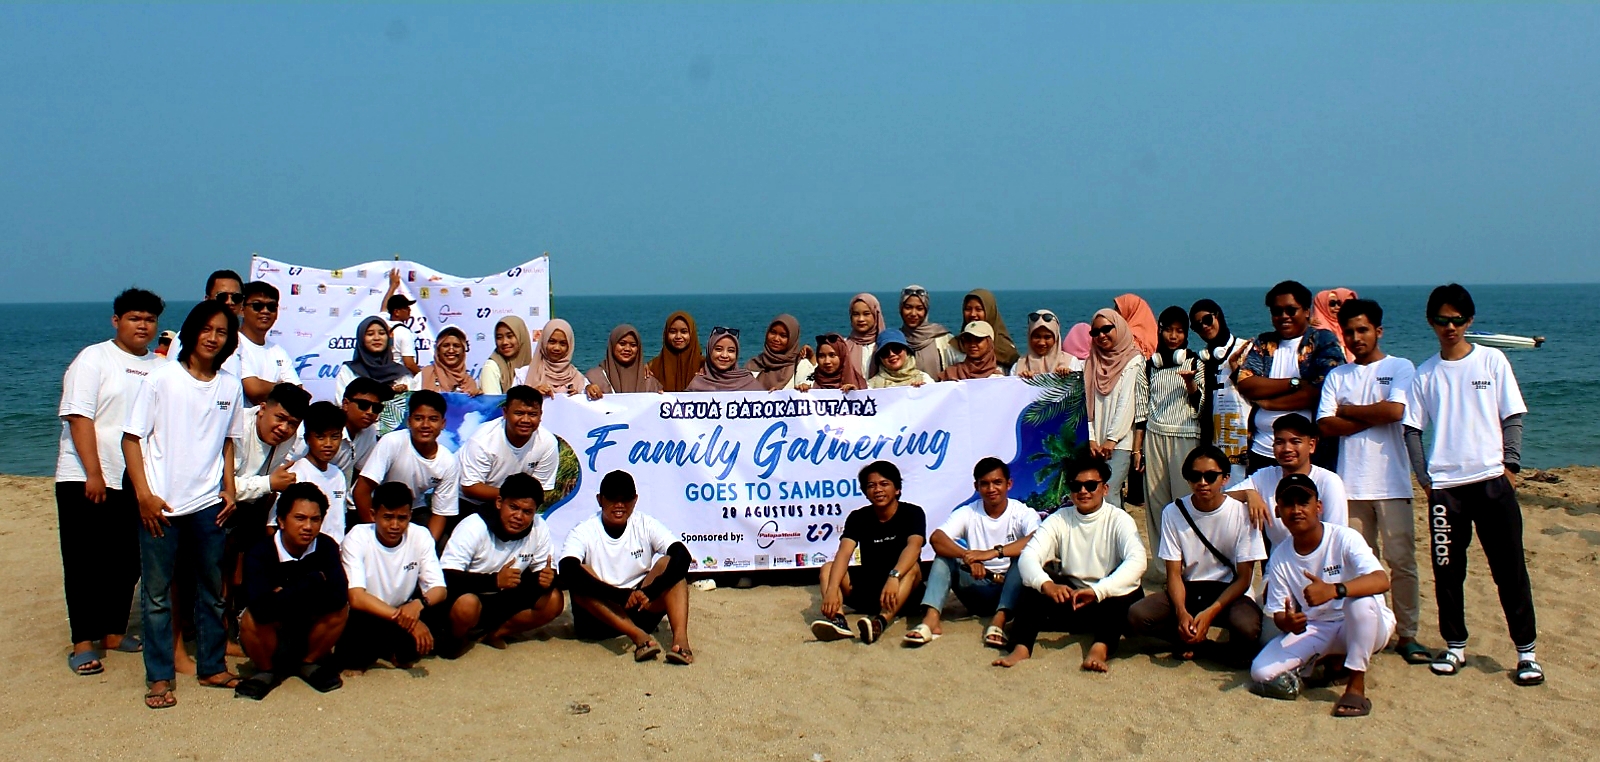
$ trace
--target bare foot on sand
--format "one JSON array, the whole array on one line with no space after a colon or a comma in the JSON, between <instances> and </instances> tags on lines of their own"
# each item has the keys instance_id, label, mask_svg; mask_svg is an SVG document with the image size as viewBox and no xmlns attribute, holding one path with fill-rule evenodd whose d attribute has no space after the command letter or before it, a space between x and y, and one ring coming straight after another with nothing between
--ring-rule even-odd
<instances>
[{"instance_id":1,"label":"bare foot on sand","mask_svg":"<svg viewBox=\"0 0 1600 762\"><path fill-rule=\"evenodd\" d=\"M1030 658L1031 654L1031 649L1020 645L1013 648L1012 652L1008 655L1004 657L996 659L992 662L992 666L1009 668L1017 664Z\"/></svg>"},{"instance_id":2,"label":"bare foot on sand","mask_svg":"<svg viewBox=\"0 0 1600 762\"><path fill-rule=\"evenodd\" d=\"M1083 671L1104 673L1108 671L1106 661L1108 657L1108 650L1105 644L1096 642L1092 644L1086 657L1080 666Z\"/></svg>"}]
</instances>

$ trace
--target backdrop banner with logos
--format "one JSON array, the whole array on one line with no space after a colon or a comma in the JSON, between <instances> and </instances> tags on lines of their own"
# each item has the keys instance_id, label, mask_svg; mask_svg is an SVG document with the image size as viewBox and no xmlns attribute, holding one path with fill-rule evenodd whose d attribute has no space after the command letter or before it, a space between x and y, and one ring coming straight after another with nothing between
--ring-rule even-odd
<instances>
[{"instance_id":1,"label":"backdrop banner with logos","mask_svg":"<svg viewBox=\"0 0 1600 762\"><path fill-rule=\"evenodd\" d=\"M562 462L555 494L546 497L545 515L558 547L572 527L597 512L596 494L603 475L618 468L632 473L640 490L638 509L662 520L692 551L696 572L814 568L833 556L847 514L868 503L857 484L857 471L873 460L886 459L900 467L904 480L903 500L926 510L929 534L957 507L976 500L971 469L981 457L996 456L1011 466L1012 496L1043 512L1052 510L1067 500L1062 464L1086 439L1081 375L999 378L881 390L754 393L614 394L594 402L580 396L551 399L545 404L542 425L560 439ZM499 425L501 397L451 394L442 444L454 451L482 425Z\"/></svg>"},{"instance_id":2,"label":"backdrop banner with logos","mask_svg":"<svg viewBox=\"0 0 1600 762\"><path fill-rule=\"evenodd\" d=\"M338 366L352 358L359 322L373 315L386 316L380 301L389 287L389 272L399 268L402 280L397 292L416 301L408 325L417 335L418 363L423 366L431 363L434 336L444 326L459 326L468 336L467 364L475 376L494 349L494 325L511 314L522 318L535 336L550 317L549 256L541 256L502 272L478 278L466 278L442 273L419 263L403 260L378 260L333 270L300 266L255 255L251 262L250 279L272 284L280 291L280 313L269 339L283 347L295 363L302 383L318 400L333 400Z\"/></svg>"}]
</instances>

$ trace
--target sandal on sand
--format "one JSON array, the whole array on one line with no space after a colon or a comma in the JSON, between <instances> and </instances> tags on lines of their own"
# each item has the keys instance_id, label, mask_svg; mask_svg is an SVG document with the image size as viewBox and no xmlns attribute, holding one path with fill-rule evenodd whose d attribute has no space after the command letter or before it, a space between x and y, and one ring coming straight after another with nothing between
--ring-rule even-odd
<instances>
[{"instance_id":1,"label":"sandal on sand","mask_svg":"<svg viewBox=\"0 0 1600 762\"><path fill-rule=\"evenodd\" d=\"M849 627L843 615L836 615L830 619L820 619L811 623L811 630L815 638L820 641L833 641L849 639L854 637L854 633Z\"/></svg>"},{"instance_id":2,"label":"sandal on sand","mask_svg":"<svg viewBox=\"0 0 1600 762\"><path fill-rule=\"evenodd\" d=\"M143 649L143 644L141 639L136 635L124 635L118 646L112 649L119 652L128 653L141 653Z\"/></svg>"},{"instance_id":3,"label":"sandal on sand","mask_svg":"<svg viewBox=\"0 0 1600 762\"><path fill-rule=\"evenodd\" d=\"M634 652L634 662L642 662L652 660L661 652L660 646L653 640L647 640L645 644L637 645Z\"/></svg>"},{"instance_id":4,"label":"sandal on sand","mask_svg":"<svg viewBox=\"0 0 1600 762\"><path fill-rule=\"evenodd\" d=\"M864 617L859 618L857 622L858 633L865 644L871 644L878 641L887 625L886 621L880 616L874 616L870 618Z\"/></svg>"},{"instance_id":5,"label":"sandal on sand","mask_svg":"<svg viewBox=\"0 0 1600 762\"><path fill-rule=\"evenodd\" d=\"M321 693L326 693L341 688L343 683L339 670L325 665L314 663L305 663L300 666L299 677L311 687Z\"/></svg>"},{"instance_id":6,"label":"sandal on sand","mask_svg":"<svg viewBox=\"0 0 1600 762\"><path fill-rule=\"evenodd\" d=\"M683 666L691 665L694 661L694 656L691 648L674 645L665 655L665 663Z\"/></svg>"},{"instance_id":7,"label":"sandal on sand","mask_svg":"<svg viewBox=\"0 0 1600 762\"><path fill-rule=\"evenodd\" d=\"M1535 686L1543 683L1545 678L1541 667L1536 661L1528 660L1523 660L1518 662L1512 676L1515 683L1520 686Z\"/></svg>"},{"instance_id":8,"label":"sandal on sand","mask_svg":"<svg viewBox=\"0 0 1600 762\"><path fill-rule=\"evenodd\" d=\"M155 710L171 708L176 705L177 701L172 689L170 687L161 691L149 690L144 697L144 701L147 708Z\"/></svg>"},{"instance_id":9,"label":"sandal on sand","mask_svg":"<svg viewBox=\"0 0 1600 762\"><path fill-rule=\"evenodd\" d=\"M1459 673L1465 663L1465 659L1452 653L1447 649L1438 654L1430 665L1430 669L1434 674L1442 676L1453 676Z\"/></svg>"},{"instance_id":10,"label":"sandal on sand","mask_svg":"<svg viewBox=\"0 0 1600 762\"><path fill-rule=\"evenodd\" d=\"M68 661L69 668L76 674L80 676L89 676L99 674L104 671L104 666L93 649L81 652L69 654Z\"/></svg>"},{"instance_id":11,"label":"sandal on sand","mask_svg":"<svg viewBox=\"0 0 1600 762\"><path fill-rule=\"evenodd\" d=\"M256 673L249 678L240 681L234 691L236 698L245 698L260 701L282 682L271 672L262 671Z\"/></svg>"},{"instance_id":12,"label":"sandal on sand","mask_svg":"<svg viewBox=\"0 0 1600 762\"><path fill-rule=\"evenodd\" d=\"M1292 701L1299 697L1302 687L1302 682L1298 672L1290 670L1268 681L1252 683L1250 687L1251 692L1267 698Z\"/></svg>"},{"instance_id":13,"label":"sandal on sand","mask_svg":"<svg viewBox=\"0 0 1600 762\"><path fill-rule=\"evenodd\" d=\"M1008 644L1008 640L1003 629L992 625L986 628L983 638L984 646L1000 649L1006 648Z\"/></svg>"},{"instance_id":14,"label":"sandal on sand","mask_svg":"<svg viewBox=\"0 0 1600 762\"><path fill-rule=\"evenodd\" d=\"M904 642L908 645L914 647L924 645L938 639L942 635L933 632L929 626L925 624L920 624L915 627L907 631L903 637Z\"/></svg>"},{"instance_id":15,"label":"sandal on sand","mask_svg":"<svg viewBox=\"0 0 1600 762\"><path fill-rule=\"evenodd\" d=\"M217 689L223 689L234 690L243 682L241 677L224 672L204 678L197 678L197 682L203 687ZM221 682L210 682L208 678L214 678L220 675L226 676L226 679Z\"/></svg>"},{"instance_id":16,"label":"sandal on sand","mask_svg":"<svg viewBox=\"0 0 1600 762\"><path fill-rule=\"evenodd\" d=\"M1358 696L1346 692L1336 702L1332 710L1332 716L1341 718L1356 717L1364 717L1369 715L1371 711L1371 701L1364 696Z\"/></svg>"},{"instance_id":17,"label":"sandal on sand","mask_svg":"<svg viewBox=\"0 0 1600 762\"><path fill-rule=\"evenodd\" d=\"M1428 664L1434 661L1434 656L1430 650L1418 643L1413 641L1395 649L1396 653L1402 657L1407 664Z\"/></svg>"}]
</instances>

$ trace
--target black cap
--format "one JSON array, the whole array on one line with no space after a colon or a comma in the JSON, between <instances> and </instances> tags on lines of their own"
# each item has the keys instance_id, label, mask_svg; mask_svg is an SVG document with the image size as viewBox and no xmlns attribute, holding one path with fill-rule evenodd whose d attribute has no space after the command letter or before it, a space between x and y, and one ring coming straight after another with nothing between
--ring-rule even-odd
<instances>
[{"instance_id":1,"label":"black cap","mask_svg":"<svg viewBox=\"0 0 1600 762\"><path fill-rule=\"evenodd\" d=\"M386 303L385 310L390 311L407 308L416 302L401 294L395 294L390 296Z\"/></svg>"},{"instance_id":2,"label":"black cap","mask_svg":"<svg viewBox=\"0 0 1600 762\"><path fill-rule=\"evenodd\" d=\"M1309 475L1301 474L1288 474L1282 478L1275 491L1275 501L1280 504L1302 505L1308 503L1309 499L1319 497L1319 491L1316 484Z\"/></svg>"},{"instance_id":3,"label":"black cap","mask_svg":"<svg viewBox=\"0 0 1600 762\"><path fill-rule=\"evenodd\" d=\"M348 384L344 392L344 398L348 399L356 395L365 394L375 395L380 401L386 402L394 398L395 394L391 387L366 377L357 377Z\"/></svg>"}]
</instances>

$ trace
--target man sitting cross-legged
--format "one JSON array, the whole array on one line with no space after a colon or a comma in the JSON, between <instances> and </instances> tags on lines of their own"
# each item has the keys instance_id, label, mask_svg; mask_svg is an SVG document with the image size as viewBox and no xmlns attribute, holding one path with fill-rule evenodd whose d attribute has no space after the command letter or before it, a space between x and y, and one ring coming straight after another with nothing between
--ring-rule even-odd
<instances>
[{"instance_id":1,"label":"man sitting cross-legged","mask_svg":"<svg viewBox=\"0 0 1600 762\"><path fill-rule=\"evenodd\" d=\"M505 648L504 638L538 628L558 617L564 608L564 597L555 587L556 572L549 530L537 513L543 501L543 488L532 475L514 472L499 487L494 509L470 515L455 528L441 558L447 587L455 599L449 603L451 647L446 653L465 648L467 634L481 629L483 642L497 648Z\"/></svg>"},{"instance_id":2,"label":"man sitting cross-legged","mask_svg":"<svg viewBox=\"0 0 1600 762\"><path fill-rule=\"evenodd\" d=\"M689 665L695 660L688 636L688 586L686 578L691 559L688 550L658 519L635 511L638 495L633 477L621 470L609 472L602 480L597 497L600 508L598 514L578 524L567 536L560 566L560 585L572 594L574 627L579 638L597 640L623 635L633 641L635 662L654 659L662 650L651 636L663 616L667 617L674 640L665 658L670 664Z\"/></svg>"},{"instance_id":3,"label":"man sitting cross-legged","mask_svg":"<svg viewBox=\"0 0 1600 762\"><path fill-rule=\"evenodd\" d=\"M337 669L323 664L344 632L348 615L348 587L337 543L320 530L331 509L343 513L343 503L331 507L328 497L313 483L294 483L279 493L275 511L279 531L260 541L245 554L243 569L243 614L240 621L240 643L259 671L236 686L235 695L260 701L288 675L296 675L321 693L343 686Z\"/></svg>"},{"instance_id":4,"label":"man sitting cross-legged","mask_svg":"<svg viewBox=\"0 0 1600 762\"><path fill-rule=\"evenodd\" d=\"M901 501L903 480L897 466L887 461L876 461L859 470L858 481L870 504L848 514L835 557L821 567L821 618L810 625L817 640L847 640L853 636L842 613L845 605L864 615L856 623L863 643L875 643L903 606L910 601L921 580L919 560L926 533L926 515L920 506ZM849 562L859 547L861 564L850 567Z\"/></svg>"},{"instance_id":5,"label":"man sitting cross-legged","mask_svg":"<svg viewBox=\"0 0 1600 762\"><path fill-rule=\"evenodd\" d=\"M1127 629L1128 609L1144 595L1139 584L1146 567L1146 554L1134 520L1125 512L1105 503L1111 468L1103 460L1094 459L1067 464L1072 504L1061 508L1044 521L1020 555L1018 566L1026 586L1011 630L1012 653L993 662L994 666L1011 667L1030 657L1039 631L1089 632L1094 639L1081 666L1084 671L1106 672L1107 662Z\"/></svg>"},{"instance_id":6,"label":"man sitting cross-legged","mask_svg":"<svg viewBox=\"0 0 1600 762\"><path fill-rule=\"evenodd\" d=\"M448 594L430 531L411 522L414 497L409 487L399 482L385 482L372 491L369 503L375 522L359 525L348 532L341 554L349 588L350 618L337 648L340 663L348 669L364 670L380 657L403 669L434 650L434 630L445 631L443 603Z\"/></svg>"}]
</instances>

